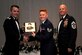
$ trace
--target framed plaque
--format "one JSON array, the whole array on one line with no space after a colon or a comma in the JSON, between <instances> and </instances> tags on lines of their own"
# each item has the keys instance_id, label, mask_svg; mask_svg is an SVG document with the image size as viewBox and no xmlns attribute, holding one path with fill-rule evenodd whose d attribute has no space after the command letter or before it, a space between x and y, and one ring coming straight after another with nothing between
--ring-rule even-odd
<instances>
[{"instance_id":1,"label":"framed plaque","mask_svg":"<svg viewBox=\"0 0 82 55\"><path fill-rule=\"evenodd\" d=\"M35 28L35 22L28 22L26 23L25 24L25 32L35 32L36 31Z\"/></svg>"}]
</instances>

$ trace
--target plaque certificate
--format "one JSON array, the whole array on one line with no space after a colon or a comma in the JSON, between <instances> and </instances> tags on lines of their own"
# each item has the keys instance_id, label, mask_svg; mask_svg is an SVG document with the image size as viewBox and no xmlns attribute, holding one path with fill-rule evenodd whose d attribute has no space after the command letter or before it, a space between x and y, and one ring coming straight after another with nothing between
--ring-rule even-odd
<instances>
[{"instance_id":1,"label":"plaque certificate","mask_svg":"<svg viewBox=\"0 0 82 55\"><path fill-rule=\"evenodd\" d=\"M35 32L36 31L35 28L35 22L28 22L26 23L25 24L25 32Z\"/></svg>"}]
</instances>

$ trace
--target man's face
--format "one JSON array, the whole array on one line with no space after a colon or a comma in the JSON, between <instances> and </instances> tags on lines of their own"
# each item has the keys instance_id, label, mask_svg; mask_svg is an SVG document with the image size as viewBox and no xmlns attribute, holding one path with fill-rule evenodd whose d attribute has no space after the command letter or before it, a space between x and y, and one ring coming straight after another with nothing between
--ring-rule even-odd
<instances>
[{"instance_id":1,"label":"man's face","mask_svg":"<svg viewBox=\"0 0 82 55\"><path fill-rule=\"evenodd\" d=\"M42 11L40 13L40 20L43 21L47 19L48 18L48 14L46 12Z\"/></svg>"},{"instance_id":2,"label":"man's face","mask_svg":"<svg viewBox=\"0 0 82 55\"><path fill-rule=\"evenodd\" d=\"M13 7L11 11L11 16L15 17L19 17L19 9L17 7Z\"/></svg>"},{"instance_id":3,"label":"man's face","mask_svg":"<svg viewBox=\"0 0 82 55\"><path fill-rule=\"evenodd\" d=\"M67 14L67 9L66 5L62 5L64 4L60 5L59 10L59 14L62 16L66 14Z\"/></svg>"}]
</instances>

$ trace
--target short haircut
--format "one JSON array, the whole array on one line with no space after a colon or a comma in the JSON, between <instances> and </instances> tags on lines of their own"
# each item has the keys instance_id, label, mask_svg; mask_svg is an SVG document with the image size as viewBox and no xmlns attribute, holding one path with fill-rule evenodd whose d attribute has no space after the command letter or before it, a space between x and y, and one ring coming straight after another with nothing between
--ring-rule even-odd
<instances>
[{"instance_id":1,"label":"short haircut","mask_svg":"<svg viewBox=\"0 0 82 55\"><path fill-rule=\"evenodd\" d=\"M43 8L41 8L39 12L43 12L41 11L48 13L47 9Z\"/></svg>"},{"instance_id":2,"label":"short haircut","mask_svg":"<svg viewBox=\"0 0 82 55\"><path fill-rule=\"evenodd\" d=\"M17 5L11 5L10 10L11 12L12 10L12 8L15 7L19 9L19 6Z\"/></svg>"}]
</instances>

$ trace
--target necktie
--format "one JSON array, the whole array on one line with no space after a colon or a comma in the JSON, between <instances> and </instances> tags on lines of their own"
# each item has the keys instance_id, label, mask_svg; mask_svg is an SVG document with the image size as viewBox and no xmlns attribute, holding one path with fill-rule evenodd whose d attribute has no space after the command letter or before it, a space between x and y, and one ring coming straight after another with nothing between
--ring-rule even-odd
<instances>
[{"instance_id":1,"label":"necktie","mask_svg":"<svg viewBox=\"0 0 82 55\"><path fill-rule=\"evenodd\" d=\"M40 33L42 31L43 27L43 23L41 23L40 26Z\"/></svg>"},{"instance_id":2,"label":"necktie","mask_svg":"<svg viewBox=\"0 0 82 55\"><path fill-rule=\"evenodd\" d=\"M15 18L14 20L19 24L19 23L18 19Z\"/></svg>"}]
</instances>

